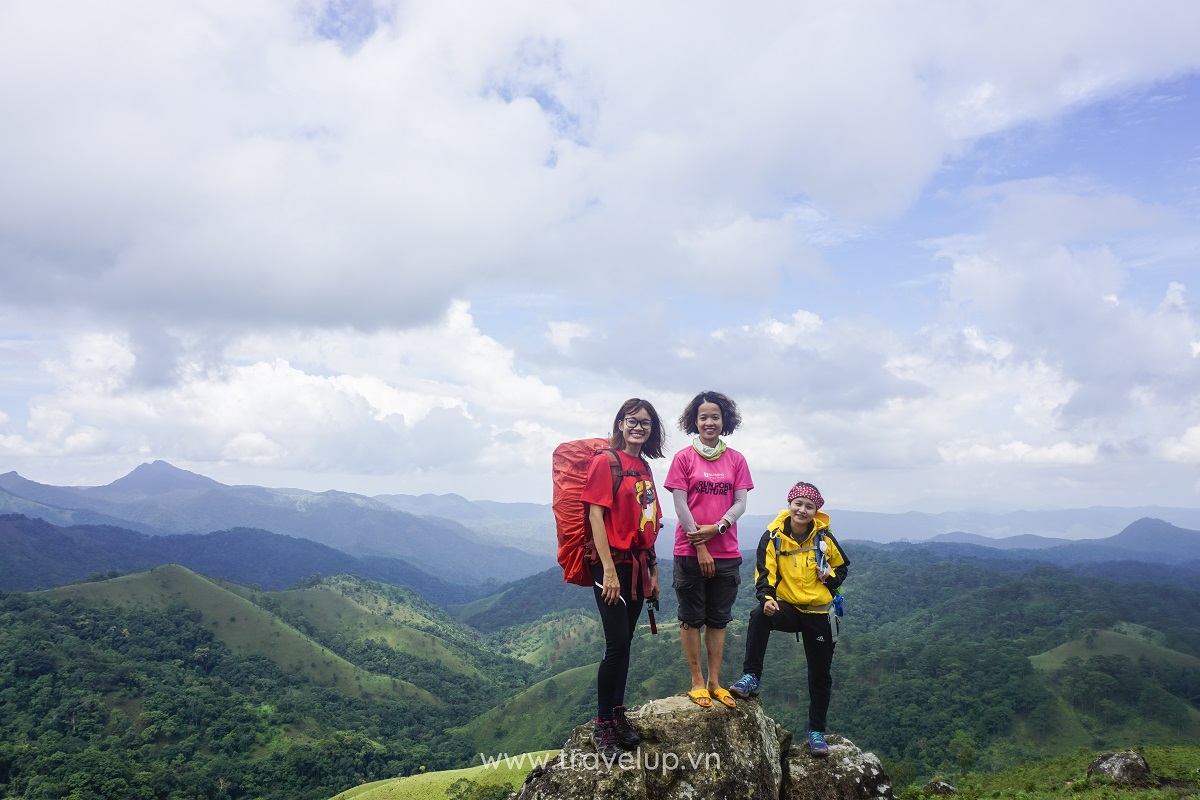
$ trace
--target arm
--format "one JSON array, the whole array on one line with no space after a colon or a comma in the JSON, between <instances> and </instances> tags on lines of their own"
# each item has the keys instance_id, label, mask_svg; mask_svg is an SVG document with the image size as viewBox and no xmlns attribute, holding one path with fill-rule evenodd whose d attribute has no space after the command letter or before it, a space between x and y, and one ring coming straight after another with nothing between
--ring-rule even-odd
<instances>
[{"instance_id":1,"label":"arm","mask_svg":"<svg viewBox=\"0 0 1200 800\"><path fill-rule=\"evenodd\" d=\"M690 534L696 530L697 526L687 504L687 493L685 489L671 489L674 508L677 518L685 534Z\"/></svg>"},{"instance_id":2,"label":"arm","mask_svg":"<svg viewBox=\"0 0 1200 800\"><path fill-rule=\"evenodd\" d=\"M734 494L734 501L731 507L722 517L732 525L743 515L746 509L748 494L748 489L737 489Z\"/></svg>"},{"instance_id":3,"label":"arm","mask_svg":"<svg viewBox=\"0 0 1200 800\"><path fill-rule=\"evenodd\" d=\"M606 604L614 605L620 600L620 586L608 541L608 537L604 524L604 507L589 503L588 510L588 519L595 549L603 568L602 596Z\"/></svg>"},{"instance_id":4,"label":"arm","mask_svg":"<svg viewBox=\"0 0 1200 800\"><path fill-rule=\"evenodd\" d=\"M841 586L848 574L848 570L849 562L837 541L831 533L826 533L826 538L832 545L834 551L835 557L834 561L839 561L835 567L832 561L833 573L826 578L825 583L826 588L832 593Z\"/></svg>"},{"instance_id":5,"label":"arm","mask_svg":"<svg viewBox=\"0 0 1200 800\"><path fill-rule=\"evenodd\" d=\"M770 537L768 533L764 533L759 542L756 553L756 568L755 572L756 578L755 591L756 597L760 603L770 599L774 599L775 590L771 583L771 569L774 565L774 555L770 543ZM768 567L768 553L772 563Z\"/></svg>"}]
</instances>

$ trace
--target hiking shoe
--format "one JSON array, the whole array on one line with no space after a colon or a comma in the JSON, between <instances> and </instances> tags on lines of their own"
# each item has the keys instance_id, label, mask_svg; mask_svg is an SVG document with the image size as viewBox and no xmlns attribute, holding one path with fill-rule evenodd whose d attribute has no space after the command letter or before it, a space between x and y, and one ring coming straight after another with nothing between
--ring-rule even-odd
<instances>
[{"instance_id":1,"label":"hiking shoe","mask_svg":"<svg viewBox=\"0 0 1200 800\"><path fill-rule=\"evenodd\" d=\"M808 744L810 752L813 756L820 757L824 757L829 755L830 751L822 732L810 730L808 733Z\"/></svg>"},{"instance_id":2,"label":"hiking shoe","mask_svg":"<svg viewBox=\"0 0 1200 800\"><path fill-rule=\"evenodd\" d=\"M759 694L760 688L760 680L752 674L746 673L736 682L729 687L729 691L738 698L745 699Z\"/></svg>"},{"instance_id":3,"label":"hiking shoe","mask_svg":"<svg viewBox=\"0 0 1200 800\"><path fill-rule=\"evenodd\" d=\"M599 756L611 765L624 753L618 742L616 724L615 720L604 720L596 718L592 734L592 741Z\"/></svg>"},{"instance_id":4,"label":"hiking shoe","mask_svg":"<svg viewBox=\"0 0 1200 800\"><path fill-rule=\"evenodd\" d=\"M614 719L616 734L616 738L619 744L625 747L630 748L634 747L641 742L641 737L632 726L626 715L626 709L622 706L616 706L614 709Z\"/></svg>"}]
</instances>

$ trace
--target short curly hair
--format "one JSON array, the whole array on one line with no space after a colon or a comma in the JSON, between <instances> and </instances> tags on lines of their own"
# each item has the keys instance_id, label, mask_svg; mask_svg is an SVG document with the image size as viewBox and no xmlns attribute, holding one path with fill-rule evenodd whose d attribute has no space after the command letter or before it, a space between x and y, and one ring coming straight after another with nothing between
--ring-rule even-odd
<instances>
[{"instance_id":1,"label":"short curly hair","mask_svg":"<svg viewBox=\"0 0 1200 800\"><path fill-rule=\"evenodd\" d=\"M680 416L678 422L678 428L688 434L698 435L697 418L700 405L704 403L711 403L717 405L720 409L723 425L721 433L727 435L735 431L741 424L741 415L735 402L722 393L705 390L696 395L686 407Z\"/></svg>"}]
</instances>

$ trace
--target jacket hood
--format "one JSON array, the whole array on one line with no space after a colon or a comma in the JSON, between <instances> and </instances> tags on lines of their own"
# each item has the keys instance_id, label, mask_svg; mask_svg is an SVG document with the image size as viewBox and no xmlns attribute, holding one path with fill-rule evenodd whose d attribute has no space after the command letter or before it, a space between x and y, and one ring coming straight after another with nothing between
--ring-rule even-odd
<instances>
[{"instance_id":1,"label":"jacket hood","mask_svg":"<svg viewBox=\"0 0 1200 800\"><path fill-rule=\"evenodd\" d=\"M778 513L774 521L769 524L767 528L768 533L773 537L781 537L784 533L786 529L785 523L790 516L790 512L786 509ZM814 515L814 533L819 530L828 528L830 519L826 513L819 511Z\"/></svg>"}]
</instances>

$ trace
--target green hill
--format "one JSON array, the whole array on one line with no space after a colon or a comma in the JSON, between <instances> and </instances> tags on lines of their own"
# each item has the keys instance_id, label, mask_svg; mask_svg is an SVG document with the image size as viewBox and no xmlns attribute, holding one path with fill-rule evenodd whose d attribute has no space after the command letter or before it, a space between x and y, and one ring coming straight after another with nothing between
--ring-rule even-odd
<instances>
[{"instance_id":1,"label":"green hill","mask_svg":"<svg viewBox=\"0 0 1200 800\"><path fill-rule=\"evenodd\" d=\"M464 781L486 787L499 787L510 791L518 788L534 764L550 761L558 754L557 749L512 755L493 765L482 765L460 769L431 772L418 775L375 782L354 788L338 794L331 800L444 800L453 784Z\"/></svg>"},{"instance_id":2,"label":"green hill","mask_svg":"<svg viewBox=\"0 0 1200 800\"><path fill-rule=\"evenodd\" d=\"M434 706L441 702L431 694L407 682L371 673L349 662L247 599L209 579L176 565L166 565L149 571L108 580L78 584L46 591L48 597L75 599L89 604L165 610L178 603L198 611L199 620L236 654L264 656L286 672L319 684L362 694L413 697Z\"/></svg>"},{"instance_id":3,"label":"green hill","mask_svg":"<svg viewBox=\"0 0 1200 800\"><path fill-rule=\"evenodd\" d=\"M1100 779L1087 779L1087 767L1101 752L1084 747L1069 755L1027 763L991 774L971 773L964 775L947 774L943 777L958 789L961 797L994 798L998 800L1058 800L1067 796L1081 800L1179 800L1186 797L1196 797L1200 787L1200 745L1175 746L1139 746L1134 748L1145 758L1154 776L1193 783L1193 787L1156 788L1116 787ZM901 800L923 800L926 796L914 786L897 793ZM1127 744L1114 749L1130 749Z\"/></svg>"},{"instance_id":4,"label":"green hill","mask_svg":"<svg viewBox=\"0 0 1200 800\"><path fill-rule=\"evenodd\" d=\"M1085 659L1095 656L1121 656L1136 661L1143 660L1148 663L1172 668L1200 670L1200 658L1175 651L1158 643L1164 640L1163 634L1143 626L1124 623L1114 629L1097 631L1084 638L1067 642L1046 652L1029 657L1035 669L1044 671L1061 669L1070 658Z\"/></svg>"},{"instance_id":5,"label":"green hill","mask_svg":"<svg viewBox=\"0 0 1200 800\"><path fill-rule=\"evenodd\" d=\"M560 746L572 728L595 717L595 694L596 664L591 664L572 669L541 681L526 690L504 700L498 705L484 712L459 730L466 735L477 753L492 754L522 752L531 748Z\"/></svg>"}]
</instances>

